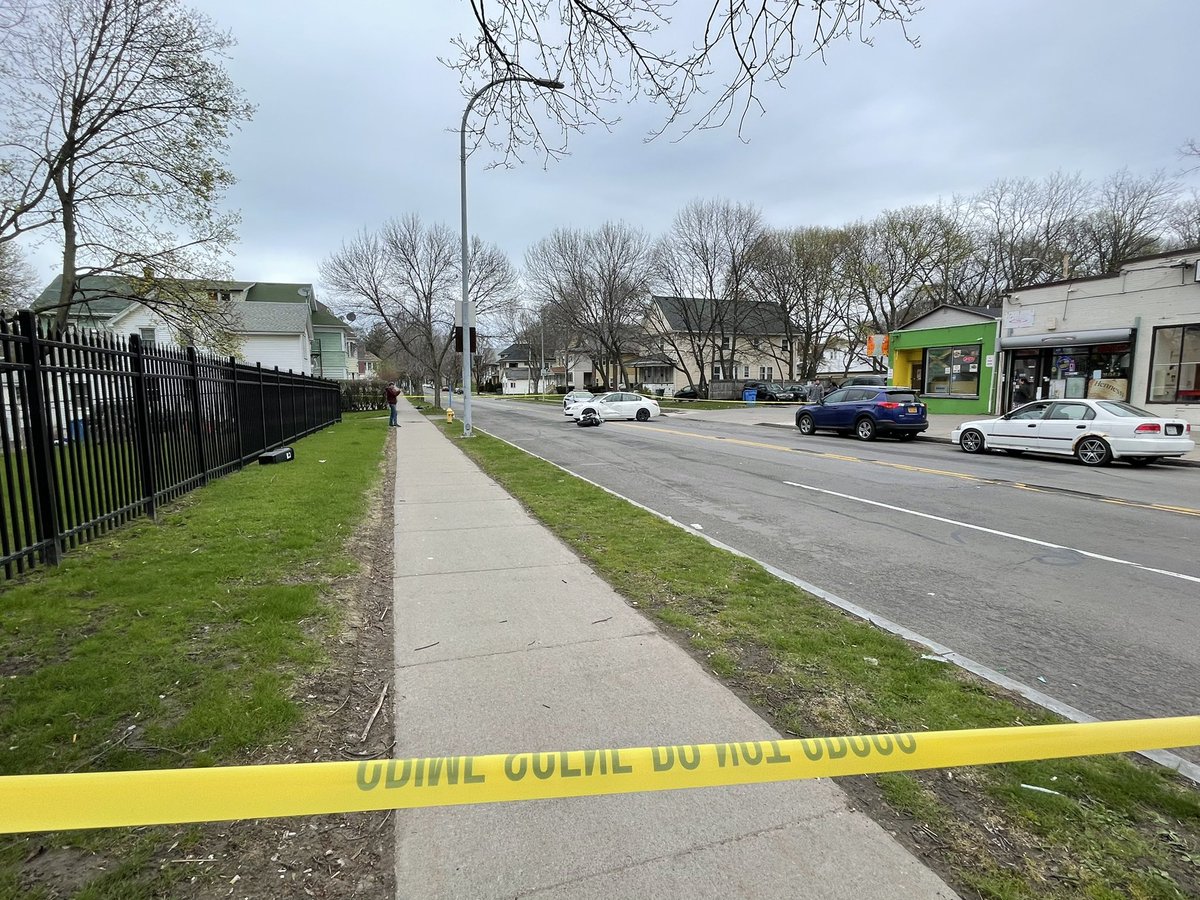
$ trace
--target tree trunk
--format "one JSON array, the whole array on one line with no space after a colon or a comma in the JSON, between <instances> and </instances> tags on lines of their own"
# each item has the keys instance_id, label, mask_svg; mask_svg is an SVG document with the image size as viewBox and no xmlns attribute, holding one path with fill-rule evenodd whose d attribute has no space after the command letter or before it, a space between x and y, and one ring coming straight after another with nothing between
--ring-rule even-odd
<instances>
[{"instance_id":1,"label":"tree trunk","mask_svg":"<svg viewBox=\"0 0 1200 900\"><path fill-rule=\"evenodd\" d=\"M77 228L74 213L73 198L66 188L60 175L56 180L56 186L60 201L63 236L63 261L59 305L55 313L55 325L60 332L64 329L67 323L77 286L76 270L77 250Z\"/></svg>"}]
</instances>

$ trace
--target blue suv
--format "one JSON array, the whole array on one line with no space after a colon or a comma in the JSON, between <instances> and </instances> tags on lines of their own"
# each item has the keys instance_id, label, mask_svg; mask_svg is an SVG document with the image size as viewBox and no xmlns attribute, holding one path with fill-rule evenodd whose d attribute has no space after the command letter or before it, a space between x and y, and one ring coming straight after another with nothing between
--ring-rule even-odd
<instances>
[{"instance_id":1,"label":"blue suv","mask_svg":"<svg viewBox=\"0 0 1200 900\"><path fill-rule=\"evenodd\" d=\"M831 393L818 403L804 405L796 412L795 423L801 434L810 435L821 429L832 430L844 435L853 433L861 440L870 441L881 435L894 434L902 440L910 440L928 428L926 407L910 387L853 386L842 388Z\"/></svg>"}]
</instances>

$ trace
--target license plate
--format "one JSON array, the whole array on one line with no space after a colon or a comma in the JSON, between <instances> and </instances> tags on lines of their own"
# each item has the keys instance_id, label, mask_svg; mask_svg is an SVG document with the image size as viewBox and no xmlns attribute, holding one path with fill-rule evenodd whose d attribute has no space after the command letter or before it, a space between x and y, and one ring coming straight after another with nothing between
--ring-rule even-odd
<instances>
[{"instance_id":1,"label":"license plate","mask_svg":"<svg viewBox=\"0 0 1200 900\"><path fill-rule=\"evenodd\" d=\"M1165 433L1168 435L1172 435L1176 436L1182 434L1182 426L1177 424L1167 424L1165 428Z\"/></svg>"},{"instance_id":2,"label":"license plate","mask_svg":"<svg viewBox=\"0 0 1200 900\"><path fill-rule=\"evenodd\" d=\"M918 407L914 406L907 407L907 413L914 414L918 412Z\"/></svg>"}]
</instances>

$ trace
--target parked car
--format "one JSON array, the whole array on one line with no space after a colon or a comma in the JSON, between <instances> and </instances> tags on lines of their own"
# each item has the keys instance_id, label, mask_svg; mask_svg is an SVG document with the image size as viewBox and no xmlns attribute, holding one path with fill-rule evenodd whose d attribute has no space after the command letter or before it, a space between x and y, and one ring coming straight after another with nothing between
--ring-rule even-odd
<instances>
[{"instance_id":1,"label":"parked car","mask_svg":"<svg viewBox=\"0 0 1200 900\"><path fill-rule=\"evenodd\" d=\"M660 408L657 400L638 394L618 391L601 395L593 400L576 403L571 408L574 418L578 421L581 417L592 413L597 414L605 421L617 419L635 419L639 421L646 421L660 415Z\"/></svg>"},{"instance_id":2,"label":"parked car","mask_svg":"<svg viewBox=\"0 0 1200 900\"><path fill-rule=\"evenodd\" d=\"M820 429L832 430L844 435L853 433L861 440L870 441L881 435L896 435L902 440L910 440L928 428L926 407L911 388L858 386L838 389L819 402L802 406L796 413L795 422L800 434L811 435Z\"/></svg>"},{"instance_id":3,"label":"parked car","mask_svg":"<svg viewBox=\"0 0 1200 900\"><path fill-rule=\"evenodd\" d=\"M572 391L565 395L563 402L564 414L568 417L572 415L571 406L576 403L593 400L595 396L591 391L580 391Z\"/></svg>"},{"instance_id":4,"label":"parked car","mask_svg":"<svg viewBox=\"0 0 1200 900\"><path fill-rule=\"evenodd\" d=\"M839 384L840 388L859 386L886 386L887 382L886 376L879 374L861 374L848 377Z\"/></svg>"},{"instance_id":5,"label":"parked car","mask_svg":"<svg viewBox=\"0 0 1200 900\"><path fill-rule=\"evenodd\" d=\"M1135 466L1147 465L1157 459L1182 456L1195 448L1190 425L1186 420L1159 416L1121 401L1079 399L1075 400L1043 400L1024 405L999 418L964 422L952 432L952 439L966 453L979 453L994 449L1003 450L1012 455L1020 455L1027 451L1059 455L1073 455L1086 466L1102 466L1114 459L1123 459Z\"/></svg>"},{"instance_id":6,"label":"parked car","mask_svg":"<svg viewBox=\"0 0 1200 900\"><path fill-rule=\"evenodd\" d=\"M776 382L754 381L743 381L742 390L743 397L745 392L752 389L756 390L756 400L770 402L794 402L799 399L797 394L793 391L786 390L782 385Z\"/></svg>"},{"instance_id":7,"label":"parked car","mask_svg":"<svg viewBox=\"0 0 1200 900\"><path fill-rule=\"evenodd\" d=\"M810 402L814 403L818 401L822 395L822 390L819 384L809 384L798 382L784 383L784 390L793 393L799 402Z\"/></svg>"},{"instance_id":8,"label":"parked car","mask_svg":"<svg viewBox=\"0 0 1200 900\"><path fill-rule=\"evenodd\" d=\"M672 398L676 400L683 401L702 399L707 398L707 391L700 389L690 384L673 392Z\"/></svg>"}]
</instances>

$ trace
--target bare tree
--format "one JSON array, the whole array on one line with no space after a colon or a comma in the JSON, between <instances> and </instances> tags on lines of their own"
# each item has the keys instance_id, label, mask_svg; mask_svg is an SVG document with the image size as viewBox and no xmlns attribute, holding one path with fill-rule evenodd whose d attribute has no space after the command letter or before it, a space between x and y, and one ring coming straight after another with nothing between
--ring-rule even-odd
<instances>
[{"instance_id":1,"label":"bare tree","mask_svg":"<svg viewBox=\"0 0 1200 900\"><path fill-rule=\"evenodd\" d=\"M1170 240L1176 246L1190 248L1200 246L1200 191L1193 189L1188 197L1178 202L1170 216L1169 225Z\"/></svg>"},{"instance_id":2,"label":"bare tree","mask_svg":"<svg viewBox=\"0 0 1200 900\"><path fill-rule=\"evenodd\" d=\"M590 349L609 383L629 382L624 368L625 356L637 350L636 329L644 309L652 244L646 233L624 223L607 222L593 233L571 229L558 229L526 251L525 279L536 303L552 309L582 343Z\"/></svg>"},{"instance_id":3,"label":"bare tree","mask_svg":"<svg viewBox=\"0 0 1200 900\"><path fill-rule=\"evenodd\" d=\"M658 292L670 297L679 328L654 316L647 321L666 350L683 369L698 369L701 387L707 383L709 370L720 360L724 369L736 355L738 343L759 312L749 288L754 262L764 231L761 214L754 206L723 200L692 200L676 215L671 230L657 245L654 261L654 283Z\"/></svg>"},{"instance_id":4,"label":"bare tree","mask_svg":"<svg viewBox=\"0 0 1200 900\"><path fill-rule=\"evenodd\" d=\"M844 270L852 302L846 321L845 338L852 343L862 339L864 325L876 333L889 333L908 319L937 305L937 293L929 291L930 279L937 270L943 253L943 231L936 206L917 206L886 211L870 223L858 223L848 228Z\"/></svg>"},{"instance_id":5,"label":"bare tree","mask_svg":"<svg viewBox=\"0 0 1200 900\"><path fill-rule=\"evenodd\" d=\"M569 84L566 94L523 91L518 83L493 92L482 102L482 122L497 121L493 145L508 159L529 143L552 155L564 151L567 134L593 121L612 124L607 109L619 102L643 96L665 107L665 119L654 135L678 125L685 134L697 128L718 127L734 117L741 127L750 111L763 109L759 97L763 84L784 83L797 59L820 57L837 41L852 38L871 45L876 27L893 26L915 47L918 40L907 29L921 5L916 0L712 0L705 7L691 8L682 23L672 21L679 5L669 0L469 0L476 28L455 38L456 55L442 61L459 73L465 97L483 83L510 75L557 78ZM545 139L534 103L545 102L560 136L555 142Z\"/></svg>"},{"instance_id":6,"label":"bare tree","mask_svg":"<svg viewBox=\"0 0 1200 900\"><path fill-rule=\"evenodd\" d=\"M1148 176L1136 176L1124 168L1108 177L1098 190L1097 201L1083 223L1082 237L1092 271L1104 274L1116 274L1126 260L1162 250L1181 187L1160 170Z\"/></svg>"},{"instance_id":7,"label":"bare tree","mask_svg":"<svg viewBox=\"0 0 1200 900\"><path fill-rule=\"evenodd\" d=\"M364 317L368 323L381 322L411 364L434 376L435 406L441 403L440 391L449 374L447 363L452 356L456 306L461 300L461 280L459 236L442 223L426 227L415 213L399 220L390 220L376 233L363 231L320 264L322 281L334 292L343 308ZM507 257L497 248L473 237L470 244L468 293L478 317L485 317L516 301L517 275Z\"/></svg>"},{"instance_id":8,"label":"bare tree","mask_svg":"<svg viewBox=\"0 0 1200 900\"><path fill-rule=\"evenodd\" d=\"M785 325L788 350L774 352L781 371L792 373L799 379L814 379L823 356L836 337L847 312L847 292L843 279L842 256L845 252L846 234L843 230L819 227L804 227L791 230L768 232L761 240L749 280L750 294L761 301L775 304Z\"/></svg>"},{"instance_id":9,"label":"bare tree","mask_svg":"<svg viewBox=\"0 0 1200 900\"><path fill-rule=\"evenodd\" d=\"M228 322L215 292L195 288L194 280L219 277L223 254L235 239L236 215L219 213L219 201L234 179L223 164L230 129L251 116L252 110L217 59L232 43L232 38L178 0L49 0L31 4L0 44L0 242L52 224L61 230L63 265L57 320L65 323L80 278L110 273L130 277L130 298L145 302L169 321L213 335L223 334Z\"/></svg>"},{"instance_id":10,"label":"bare tree","mask_svg":"<svg viewBox=\"0 0 1200 900\"><path fill-rule=\"evenodd\" d=\"M1016 286L1047 283L1061 277L1060 260L1067 259L1067 265L1083 266L1085 253L1082 241L1082 223L1093 203L1094 187L1077 173L1069 174L1060 171L1039 180L1027 178L996 180L978 195L973 204L976 221L978 284L974 294L985 301L995 298Z\"/></svg>"}]
</instances>

